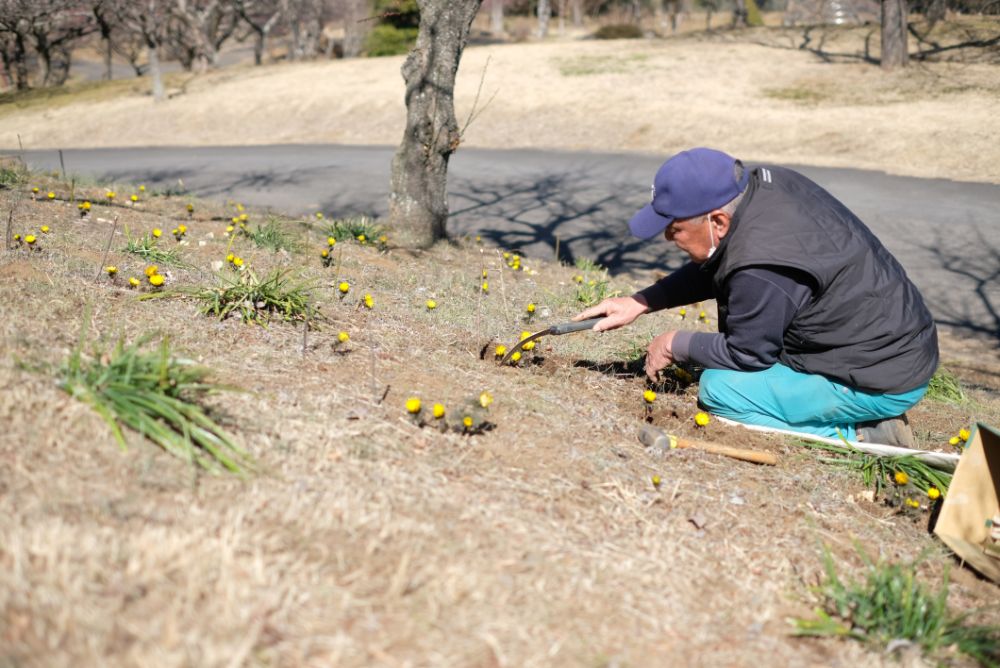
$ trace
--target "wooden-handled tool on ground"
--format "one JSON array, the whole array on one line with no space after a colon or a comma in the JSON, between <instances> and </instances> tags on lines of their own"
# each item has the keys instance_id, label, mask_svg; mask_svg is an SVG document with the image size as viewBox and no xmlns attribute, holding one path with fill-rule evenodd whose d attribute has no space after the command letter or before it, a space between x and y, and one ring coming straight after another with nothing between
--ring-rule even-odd
<instances>
[{"instance_id":1,"label":"wooden-handled tool on ground","mask_svg":"<svg viewBox=\"0 0 1000 668\"><path fill-rule=\"evenodd\" d=\"M670 435L658 428L651 425L644 425L639 431L639 440L648 447L654 447L669 451L678 448L694 449L703 451L757 464L777 465L777 457L770 453L756 451L747 449L735 448L712 442L686 439Z\"/></svg>"}]
</instances>

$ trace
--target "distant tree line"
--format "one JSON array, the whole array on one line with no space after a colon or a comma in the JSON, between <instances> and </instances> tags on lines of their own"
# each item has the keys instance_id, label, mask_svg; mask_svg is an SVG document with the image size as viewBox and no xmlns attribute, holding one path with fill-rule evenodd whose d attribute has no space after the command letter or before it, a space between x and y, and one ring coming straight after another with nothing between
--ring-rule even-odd
<instances>
[{"instance_id":1,"label":"distant tree line","mask_svg":"<svg viewBox=\"0 0 1000 668\"><path fill-rule=\"evenodd\" d=\"M160 64L166 60L178 62L187 71L201 71L218 66L220 50L229 40L252 43L255 63L260 65L271 52L287 60L405 53L416 40L420 12L417 0L0 0L0 87L22 90L32 87L61 85L69 78L73 51L83 44L99 48L104 61L104 77L110 79L115 55L131 65L136 75L149 76L155 98L164 94ZM483 0L490 34L505 35L505 15L529 16L536 21L535 36L546 37L552 18L560 27L582 25L586 17L600 17L613 22L638 25L645 17L654 17L657 30L676 31L680 21L698 6L710 13L732 9L734 25L747 23L748 8L783 9L785 0L667 0ZM1000 0L883 0L892 2L904 25L907 12L920 12L935 21L949 11L967 13L1000 13Z\"/></svg>"}]
</instances>

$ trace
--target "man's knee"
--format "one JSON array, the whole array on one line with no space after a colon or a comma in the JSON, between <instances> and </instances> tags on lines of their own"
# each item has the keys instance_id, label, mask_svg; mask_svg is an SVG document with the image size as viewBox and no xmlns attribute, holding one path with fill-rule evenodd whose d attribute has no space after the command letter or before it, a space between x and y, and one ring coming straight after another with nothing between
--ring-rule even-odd
<instances>
[{"instance_id":1,"label":"man's knee","mask_svg":"<svg viewBox=\"0 0 1000 668\"><path fill-rule=\"evenodd\" d=\"M718 410L724 408L727 402L725 399L726 395L731 393L725 391L730 388L727 379L728 374L723 370L712 369L708 369L703 371L699 381L699 403L705 408L709 410Z\"/></svg>"}]
</instances>

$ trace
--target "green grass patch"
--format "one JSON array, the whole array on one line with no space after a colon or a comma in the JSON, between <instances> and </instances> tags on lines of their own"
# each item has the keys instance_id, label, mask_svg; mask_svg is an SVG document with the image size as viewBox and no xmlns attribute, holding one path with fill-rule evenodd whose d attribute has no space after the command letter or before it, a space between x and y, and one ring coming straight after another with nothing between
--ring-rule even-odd
<instances>
[{"instance_id":1,"label":"green grass patch","mask_svg":"<svg viewBox=\"0 0 1000 668\"><path fill-rule=\"evenodd\" d=\"M26 182L27 176L24 170L8 165L0 165L0 187L9 188L17 186Z\"/></svg>"},{"instance_id":2,"label":"green grass patch","mask_svg":"<svg viewBox=\"0 0 1000 668\"><path fill-rule=\"evenodd\" d=\"M177 249L167 249L160 247L159 240L150 234L139 237L132 237L126 228L126 245L121 251L136 255L150 263L177 266L189 266L181 260Z\"/></svg>"},{"instance_id":3,"label":"green grass patch","mask_svg":"<svg viewBox=\"0 0 1000 668\"><path fill-rule=\"evenodd\" d=\"M967 402L967 396L959 380L945 366L940 366L936 371L929 383L926 398L936 401L959 405Z\"/></svg>"},{"instance_id":4,"label":"green grass patch","mask_svg":"<svg viewBox=\"0 0 1000 668\"><path fill-rule=\"evenodd\" d=\"M807 441L798 441L800 445L829 453L830 456L819 457L822 463L844 468L858 474L865 486L873 488L877 497L882 497L891 491L899 496L899 500L905 502L906 494L925 497L928 490L932 487L937 488L942 495L946 494L952 478L951 474L932 467L922 460L910 455L886 457L867 454L856 449L847 444L839 445ZM907 482L901 486L895 483L897 473L905 474Z\"/></svg>"},{"instance_id":5,"label":"green grass patch","mask_svg":"<svg viewBox=\"0 0 1000 668\"><path fill-rule=\"evenodd\" d=\"M123 449L127 447L123 427L149 439L172 455L211 471L245 472L253 467L253 460L198 402L201 397L220 391L233 389L208 382L208 370L188 359L171 356L168 338L152 351L145 348L155 336L147 334L128 346L121 339L109 353L98 350L85 356L83 352L87 326L85 325L80 341L61 369L60 388L75 398L88 404L106 421Z\"/></svg>"},{"instance_id":6,"label":"green grass patch","mask_svg":"<svg viewBox=\"0 0 1000 668\"><path fill-rule=\"evenodd\" d=\"M366 216L357 216L334 220L325 227L326 236L334 238L337 242L353 240L363 243L377 243L383 235L383 231L381 227L375 224L374 220Z\"/></svg>"},{"instance_id":7,"label":"green grass patch","mask_svg":"<svg viewBox=\"0 0 1000 668\"><path fill-rule=\"evenodd\" d=\"M555 63L562 76L586 76L590 75L626 73L637 70L645 64L649 57L647 54L639 53L617 57L611 56L580 56L564 58L556 58Z\"/></svg>"},{"instance_id":8,"label":"green grass patch","mask_svg":"<svg viewBox=\"0 0 1000 668\"><path fill-rule=\"evenodd\" d=\"M214 316L221 320L231 316L238 317L245 323L265 325L275 317L285 321L305 321L314 319L316 314L309 300L309 289L304 285L293 282L287 269L277 269L262 279L249 267L230 277L223 274L218 275L219 283L216 287L186 288L143 295L140 299L149 299L161 297L188 296L201 302L201 309L204 314Z\"/></svg>"},{"instance_id":9,"label":"green grass patch","mask_svg":"<svg viewBox=\"0 0 1000 668\"><path fill-rule=\"evenodd\" d=\"M816 88L801 86L790 86L781 88L766 88L762 91L764 96L771 99L782 100L805 105L814 105L829 99L830 95L826 92Z\"/></svg>"},{"instance_id":10,"label":"green grass patch","mask_svg":"<svg viewBox=\"0 0 1000 668\"><path fill-rule=\"evenodd\" d=\"M919 581L916 570L919 561L906 564L875 562L860 547L858 551L866 565L864 576L857 580L840 578L829 550L824 549L825 580L815 590L822 602L815 612L815 618L794 620L797 635L848 637L882 648L894 641L907 641L917 644L929 656L952 647L985 665L997 666L1000 661L1000 628L966 624L968 615L955 615L947 608L948 578L946 573L939 589L933 592Z\"/></svg>"},{"instance_id":11,"label":"green grass patch","mask_svg":"<svg viewBox=\"0 0 1000 668\"><path fill-rule=\"evenodd\" d=\"M294 253L298 248L298 244L292 234L283 228L279 219L272 216L263 224L257 224L253 229L245 228L241 232L258 247L274 251L286 250Z\"/></svg>"}]
</instances>

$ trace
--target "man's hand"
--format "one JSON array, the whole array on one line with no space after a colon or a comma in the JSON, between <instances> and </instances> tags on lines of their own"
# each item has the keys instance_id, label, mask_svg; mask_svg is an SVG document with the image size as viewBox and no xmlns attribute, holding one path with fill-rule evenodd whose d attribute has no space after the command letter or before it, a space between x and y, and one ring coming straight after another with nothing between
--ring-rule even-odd
<instances>
[{"instance_id":1,"label":"man's hand","mask_svg":"<svg viewBox=\"0 0 1000 668\"><path fill-rule=\"evenodd\" d=\"M573 322L602 316L606 317L594 326L593 331L605 331L618 328L629 324L641 315L647 312L649 308L644 297L637 295L627 297L606 298L598 304L586 309L572 318Z\"/></svg>"},{"instance_id":2,"label":"man's hand","mask_svg":"<svg viewBox=\"0 0 1000 668\"><path fill-rule=\"evenodd\" d=\"M653 339L648 348L645 363L645 371L650 380L657 381L657 373L668 366L673 363L672 344L676 331L667 331Z\"/></svg>"}]
</instances>

